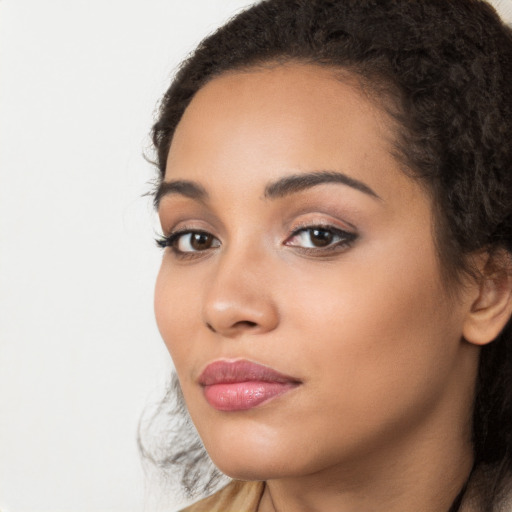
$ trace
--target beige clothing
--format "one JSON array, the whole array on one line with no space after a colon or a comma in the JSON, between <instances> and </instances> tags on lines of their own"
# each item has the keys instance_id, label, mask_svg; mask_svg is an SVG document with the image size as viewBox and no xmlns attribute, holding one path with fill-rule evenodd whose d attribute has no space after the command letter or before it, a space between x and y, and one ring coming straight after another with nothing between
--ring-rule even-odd
<instances>
[{"instance_id":1,"label":"beige clothing","mask_svg":"<svg viewBox=\"0 0 512 512\"><path fill-rule=\"evenodd\" d=\"M265 486L264 482L244 482L235 480L210 497L204 499L191 506L186 508L181 512L257 512L258 508ZM475 472L469 483L462 502L459 512L480 512L484 509L485 501L484 503L483 491L489 484L493 476L493 471L479 469ZM505 492L505 498L501 506L494 510L496 512L512 512L512 492Z\"/></svg>"}]
</instances>

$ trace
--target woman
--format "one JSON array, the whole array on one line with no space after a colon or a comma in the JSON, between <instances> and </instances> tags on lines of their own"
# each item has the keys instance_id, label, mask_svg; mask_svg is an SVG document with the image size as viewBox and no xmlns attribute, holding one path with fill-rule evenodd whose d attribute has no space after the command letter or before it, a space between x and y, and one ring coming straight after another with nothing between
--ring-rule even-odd
<instances>
[{"instance_id":1,"label":"woman","mask_svg":"<svg viewBox=\"0 0 512 512\"><path fill-rule=\"evenodd\" d=\"M172 357L189 414L212 461L235 481L187 511L425 511L512 510L509 496L512 439L511 336L509 321L512 311L512 34L488 4L480 0L357 0L267 0L247 9L203 42L182 67L163 100L153 134L161 180L154 198L164 233L159 243L165 250L154 297L157 323ZM183 445L165 460L186 466L185 482L198 478L201 454Z\"/></svg>"}]
</instances>

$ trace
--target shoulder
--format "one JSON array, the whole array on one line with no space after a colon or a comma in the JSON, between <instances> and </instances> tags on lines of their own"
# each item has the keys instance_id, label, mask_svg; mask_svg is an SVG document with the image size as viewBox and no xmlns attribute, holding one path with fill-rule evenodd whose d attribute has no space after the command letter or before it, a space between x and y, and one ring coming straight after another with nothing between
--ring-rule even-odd
<instances>
[{"instance_id":1,"label":"shoulder","mask_svg":"<svg viewBox=\"0 0 512 512\"><path fill-rule=\"evenodd\" d=\"M214 494L182 510L181 512L256 512L265 486L264 482L244 482L235 480Z\"/></svg>"}]
</instances>

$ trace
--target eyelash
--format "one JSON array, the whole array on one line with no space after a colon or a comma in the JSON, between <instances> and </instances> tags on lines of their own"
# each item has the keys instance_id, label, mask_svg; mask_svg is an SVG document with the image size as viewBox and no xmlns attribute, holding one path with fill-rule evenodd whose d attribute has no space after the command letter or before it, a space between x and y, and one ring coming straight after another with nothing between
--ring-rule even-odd
<instances>
[{"instance_id":1,"label":"eyelash","mask_svg":"<svg viewBox=\"0 0 512 512\"><path fill-rule=\"evenodd\" d=\"M296 228L286 240L284 244L300 250L303 254L318 255L329 255L334 252L341 251L351 246L357 238L357 234L340 229L331 225L319 224L315 225L306 225ZM325 232L330 234L339 238L339 241L332 243L324 247L307 247L295 246L289 243L288 242L302 233L310 232L310 237L314 230Z\"/></svg>"},{"instance_id":2,"label":"eyelash","mask_svg":"<svg viewBox=\"0 0 512 512\"><path fill-rule=\"evenodd\" d=\"M208 251L208 249L201 251L182 251L178 249L177 244L179 242L180 238L186 235L203 235L210 236L214 239L217 239L207 231L194 229L183 229L178 231L170 233L168 236L162 236L155 240L158 246L163 249L169 247L175 256L182 259L192 258L196 257L200 254Z\"/></svg>"},{"instance_id":3,"label":"eyelash","mask_svg":"<svg viewBox=\"0 0 512 512\"><path fill-rule=\"evenodd\" d=\"M351 246L358 236L354 233L345 231L330 225L307 225L301 226L294 230L285 240L284 245L294 247L298 250L307 255L329 255L334 252L341 251ZM164 249L169 247L175 256L181 259L194 258L209 251L212 247L203 250L191 251L182 251L177 248L177 243L184 235L204 235L209 236L218 241L211 233L202 230L188 229L183 229L161 237L156 240L157 245ZM290 244L289 241L303 233L310 232L310 234L315 230L325 232L339 238L339 241L332 243L324 247L303 247Z\"/></svg>"}]
</instances>

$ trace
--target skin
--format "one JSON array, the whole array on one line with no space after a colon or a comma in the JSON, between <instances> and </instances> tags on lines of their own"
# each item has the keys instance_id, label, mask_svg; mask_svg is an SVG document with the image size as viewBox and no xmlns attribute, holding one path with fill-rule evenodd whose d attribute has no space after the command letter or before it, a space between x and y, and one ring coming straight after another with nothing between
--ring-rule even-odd
<instances>
[{"instance_id":1,"label":"skin","mask_svg":"<svg viewBox=\"0 0 512 512\"><path fill-rule=\"evenodd\" d=\"M454 294L443 280L434 242L431 197L405 174L392 154L394 126L378 106L360 91L355 80L335 78L331 70L310 65L290 64L219 76L198 91L179 124L169 153L164 182L187 179L203 187L209 198L193 198L175 191L160 198L159 213L164 235L181 230L208 232L213 236L211 246L194 250L186 234L165 251L154 295L157 323L174 362L190 414L214 463L233 478L267 481L259 511L446 511L467 477L472 464L470 417L480 347L500 324L487 310L502 288L468 283ZM205 366L215 360L241 358L257 362L300 380L300 387L248 411L230 412L216 410L207 403L197 379ZM378 197L341 183L324 183L274 198L264 196L265 186L284 177L326 171L340 172L369 186ZM318 246L305 227L320 225L349 232L356 239L332 249ZM509 316L508 301L500 315Z\"/></svg>"}]
</instances>

